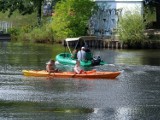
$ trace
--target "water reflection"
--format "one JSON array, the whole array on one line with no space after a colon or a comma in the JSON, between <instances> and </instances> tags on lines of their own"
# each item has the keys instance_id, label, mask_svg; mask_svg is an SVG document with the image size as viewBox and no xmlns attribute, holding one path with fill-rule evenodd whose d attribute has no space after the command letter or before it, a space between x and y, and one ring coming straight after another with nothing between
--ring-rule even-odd
<instances>
[{"instance_id":1,"label":"water reflection","mask_svg":"<svg viewBox=\"0 0 160 120\"><path fill-rule=\"evenodd\" d=\"M107 63L112 64L120 64L137 65L152 65L156 66L158 65L159 67L160 63L160 51L159 49L153 50L109 50L106 49L102 50L91 50L93 51L95 55L100 55L104 61L107 61Z\"/></svg>"}]
</instances>

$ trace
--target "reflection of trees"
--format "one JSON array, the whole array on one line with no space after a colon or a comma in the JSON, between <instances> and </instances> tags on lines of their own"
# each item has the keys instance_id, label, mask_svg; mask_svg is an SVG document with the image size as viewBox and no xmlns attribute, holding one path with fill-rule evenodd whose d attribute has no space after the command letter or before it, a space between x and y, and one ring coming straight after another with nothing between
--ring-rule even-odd
<instances>
[{"instance_id":1,"label":"reflection of trees","mask_svg":"<svg viewBox=\"0 0 160 120\"><path fill-rule=\"evenodd\" d=\"M8 55L7 53L8 59L9 64L14 65L18 65L33 66L37 65L37 66L41 64L41 62L40 62L42 57L39 55L41 55L41 51L43 50L39 50L41 49L35 46L23 45L14 45L12 44L11 46L7 47Z\"/></svg>"},{"instance_id":2,"label":"reflection of trees","mask_svg":"<svg viewBox=\"0 0 160 120\"><path fill-rule=\"evenodd\" d=\"M142 64L147 65L157 65L155 66L160 65L160 50L144 50L143 53L142 60Z\"/></svg>"},{"instance_id":3,"label":"reflection of trees","mask_svg":"<svg viewBox=\"0 0 160 120\"><path fill-rule=\"evenodd\" d=\"M119 51L117 56L116 57L116 61L114 62L119 63L127 64L134 65L132 64L137 65L160 65L160 50L121 50L123 51Z\"/></svg>"},{"instance_id":4,"label":"reflection of trees","mask_svg":"<svg viewBox=\"0 0 160 120\"><path fill-rule=\"evenodd\" d=\"M8 42L6 41L0 41L1 48L0 51L0 59L1 57L0 61L2 64L3 66L4 64L4 70L5 72L7 68L6 63L7 65L7 58L6 51Z\"/></svg>"},{"instance_id":5,"label":"reflection of trees","mask_svg":"<svg viewBox=\"0 0 160 120\"><path fill-rule=\"evenodd\" d=\"M58 46L54 46L54 49L52 45L43 45L35 44L37 45L29 44L21 44L9 43L6 48L6 57L7 58L1 57L5 59L2 59L8 62L6 64L19 66L33 66L31 67L36 66L41 67L42 65L45 69L45 62L47 61L54 56L60 51L64 51L62 47L61 50L58 44ZM58 52L57 50L58 48Z\"/></svg>"},{"instance_id":6,"label":"reflection of trees","mask_svg":"<svg viewBox=\"0 0 160 120\"><path fill-rule=\"evenodd\" d=\"M32 44L14 43L8 43L3 45L0 41L0 58L0 63L2 67L2 69L9 70L10 68L10 71L12 66L12 71L16 66L16 72L18 68L19 69L35 69L40 70L45 69L45 64L48 60L52 58L52 59L60 52L64 52L65 50L63 49L66 49L59 44L57 45Z\"/></svg>"}]
</instances>

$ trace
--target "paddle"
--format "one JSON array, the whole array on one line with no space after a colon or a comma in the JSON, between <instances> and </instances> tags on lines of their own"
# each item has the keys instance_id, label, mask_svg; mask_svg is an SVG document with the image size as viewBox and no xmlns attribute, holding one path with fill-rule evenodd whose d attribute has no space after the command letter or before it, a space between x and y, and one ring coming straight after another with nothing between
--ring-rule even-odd
<instances>
[{"instance_id":1,"label":"paddle","mask_svg":"<svg viewBox=\"0 0 160 120\"><path fill-rule=\"evenodd\" d=\"M72 77L72 78L76 76L76 74L86 74L87 76L87 72L83 70L79 73L77 73L75 72L73 76Z\"/></svg>"},{"instance_id":2,"label":"paddle","mask_svg":"<svg viewBox=\"0 0 160 120\"><path fill-rule=\"evenodd\" d=\"M73 73L75 74L73 75L72 76L73 79L75 77L77 73Z\"/></svg>"},{"instance_id":3,"label":"paddle","mask_svg":"<svg viewBox=\"0 0 160 120\"><path fill-rule=\"evenodd\" d=\"M55 77L55 73L61 72L63 71L61 71L56 68L57 69L50 71L52 72L48 72L49 77L48 75L49 78L54 78ZM53 73L53 75L50 74Z\"/></svg>"},{"instance_id":4,"label":"paddle","mask_svg":"<svg viewBox=\"0 0 160 120\"><path fill-rule=\"evenodd\" d=\"M47 79L49 79L53 78L53 75L52 77L50 72L48 72L48 76Z\"/></svg>"},{"instance_id":5,"label":"paddle","mask_svg":"<svg viewBox=\"0 0 160 120\"><path fill-rule=\"evenodd\" d=\"M50 70L52 71L48 72L48 79L54 78L55 74L55 70ZM50 74L53 73L53 75Z\"/></svg>"}]
</instances>

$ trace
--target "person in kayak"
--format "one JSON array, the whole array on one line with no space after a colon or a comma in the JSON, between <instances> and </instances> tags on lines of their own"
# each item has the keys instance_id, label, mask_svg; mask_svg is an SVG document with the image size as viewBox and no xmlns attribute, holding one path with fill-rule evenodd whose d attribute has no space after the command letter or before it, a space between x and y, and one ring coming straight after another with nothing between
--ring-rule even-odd
<instances>
[{"instance_id":1,"label":"person in kayak","mask_svg":"<svg viewBox=\"0 0 160 120\"><path fill-rule=\"evenodd\" d=\"M46 64L46 71L50 73L57 72L58 72L58 70L55 65L55 61L53 60L49 60Z\"/></svg>"},{"instance_id":2,"label":"person in kayak","mask_svg":"<svg viewBox=\"0 0 160 120\"><path fill-rule=\"evenodd\" d=\"M77 58L79 61L84 60L82 61L86 60L86 56L85 47L81 47L81 49L82 50L78 51L77 56Z\"/></svg>"},{"instance_id":3,"label":"person in kayak","mask_svg":"<svg viewBox=\"0 0 160 120\"><path fill-rule=\"evenodd\" d=\"M75 74L80 74L87 73L82 69L81 69L80 65L80 61L76 60L76 65L74 66L74 70Z\"/></svg>"}]
</instances>

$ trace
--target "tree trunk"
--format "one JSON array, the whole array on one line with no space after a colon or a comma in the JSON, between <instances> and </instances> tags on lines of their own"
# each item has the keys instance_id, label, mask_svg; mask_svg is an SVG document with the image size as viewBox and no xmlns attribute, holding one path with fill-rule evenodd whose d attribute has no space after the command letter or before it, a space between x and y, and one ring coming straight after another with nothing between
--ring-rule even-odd
<instances>
[{"instance_id":1,"label":"tree trunk","mask_svg":"<svg viewBox=\"0 0 160 120\"><path fill-rule=\"evenodd\" d=\"M157 28L160 28L160 4L156 4L156 24Z\"/></svg>"},{"instance_id":2,"label":"tree trunk","mask_svg":"<svg viewBox=\"0 0 160 120\"><path fill-rule=\"evenodd\" d=\"M41 25L41 21L42 13L42 2L41 0L38 4L37 9L37 15L38 21L38 25Z\"/></svg>"}]
</instances>

